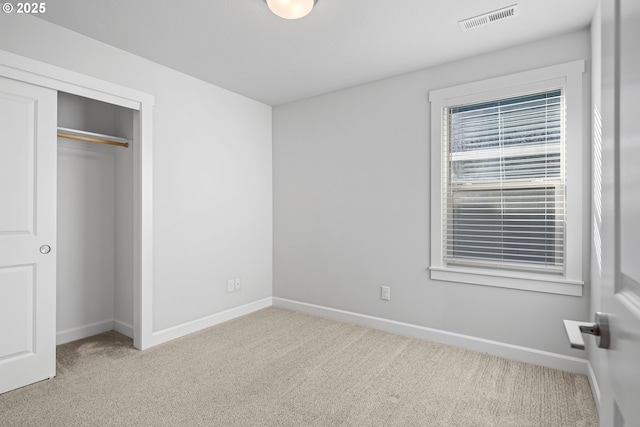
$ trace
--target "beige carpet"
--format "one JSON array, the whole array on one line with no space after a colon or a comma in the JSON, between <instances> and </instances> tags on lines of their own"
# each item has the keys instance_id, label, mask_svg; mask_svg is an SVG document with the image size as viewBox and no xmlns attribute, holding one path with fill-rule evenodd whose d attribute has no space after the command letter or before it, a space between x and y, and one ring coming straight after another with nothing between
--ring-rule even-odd
<instances>
[{"instance_id":1,"label":"beige carpet","mask_svg":"<svg viewBox=\"0 0 640 427\"><path fill-rule=\"evenodd\" d=\"M586 377L504 359L453 347L271 307L142 352L133 349L131 340L113 331L58 347L58 374L56 378L0 395L0 426L403 426L598 426L598 418Z\"/></svg>"}]
</instances>

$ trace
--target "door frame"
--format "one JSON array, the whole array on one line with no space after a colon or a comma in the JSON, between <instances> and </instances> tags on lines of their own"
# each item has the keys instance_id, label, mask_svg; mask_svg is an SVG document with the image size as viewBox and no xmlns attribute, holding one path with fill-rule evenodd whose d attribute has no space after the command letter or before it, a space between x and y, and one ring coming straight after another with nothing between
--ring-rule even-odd
<instances>
[{"instance_id":1,"label":"door frame","mask_svg":"<svg viewBox=\"0 0 640 427\"><path fill-rule=\"evenodd\" d=\"M133 251L133 263L134 267L133 290L134 319L133 332L134 347L141 350L153 346L152 311L152 278L153 272L152 217L152 163L152 113L154 102L154 96L149 94L18 55L0 49L0 76L128 108L137 111L138 120L134 120L134 141L132 145L133 165L133 216L134 220Z\"/></svg>"}]
</instances>

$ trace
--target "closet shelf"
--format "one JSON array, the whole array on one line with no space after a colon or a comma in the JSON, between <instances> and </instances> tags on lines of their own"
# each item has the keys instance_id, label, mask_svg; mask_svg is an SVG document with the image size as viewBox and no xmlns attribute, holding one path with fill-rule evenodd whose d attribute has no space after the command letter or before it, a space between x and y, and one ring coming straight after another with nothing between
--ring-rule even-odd
<instances>
[{"instance_id":1,"label":"closet shelf","mask_svg":"<svg viewBox=\"0 0 640 427\"><path fill-rule=\"evenodd\" d=\"M129 139L127 139L103 134L88 132L69 128L57 127L57 136L63 138L79 140L89 142L124 147L129 147Z\"/></svg>"}]
</instances>

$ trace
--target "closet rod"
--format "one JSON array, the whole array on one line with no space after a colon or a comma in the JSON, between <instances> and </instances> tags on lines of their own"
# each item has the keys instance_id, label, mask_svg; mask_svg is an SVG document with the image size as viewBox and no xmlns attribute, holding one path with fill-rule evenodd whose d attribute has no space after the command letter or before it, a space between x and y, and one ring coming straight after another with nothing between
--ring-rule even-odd
<instances>
[{"instance_id":1,"label":"closet rod","mask_svg":"<svg viewBox=\"0 0 640 427\"><path fill-rule=\"evenodd\" d=\"M88 136L71 134L72 133L67 133L62 131L58 131L57 136L59 137L78 140L96 143L116 146L123 147L128 147L130 143L116 141Z\"/></svg>"}]
</instances>

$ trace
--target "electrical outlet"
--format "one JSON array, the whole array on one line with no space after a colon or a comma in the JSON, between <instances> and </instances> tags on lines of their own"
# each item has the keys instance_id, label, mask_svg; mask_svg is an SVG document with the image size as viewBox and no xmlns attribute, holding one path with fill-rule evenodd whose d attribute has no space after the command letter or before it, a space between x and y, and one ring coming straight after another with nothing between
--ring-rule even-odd
<instances>
[{"instance_id":1,"label":"electrical outlet","mask_svg":"<svg viewBox=\"0 0 640 427\"><path fill-rule=\"evenodd\" d=\"M241 280L238 276L237 278L235 278L234 284L235 290L240 290L241 288Z\"/></svg>"},{"instance_id":2,"label":"electrical outlet","mask_svg":"<svg viewBox=\"0 0 640 427\"><path fill-rule=\"evenodd\" d=\"M388 286L381 286L381 299L389 301L390 299L390 287Z\"/></svg>"},{"instance_id":3,"label":"electrical outlet","mask_svg":"<svg viewBox=\"0 0 640 427\"><path fill-rule=\"evenodd\" d=\"M235 288L235 283L233 279L229 279L227 282L227 292L233 292Z\"/></svg>"}]
</instances>

